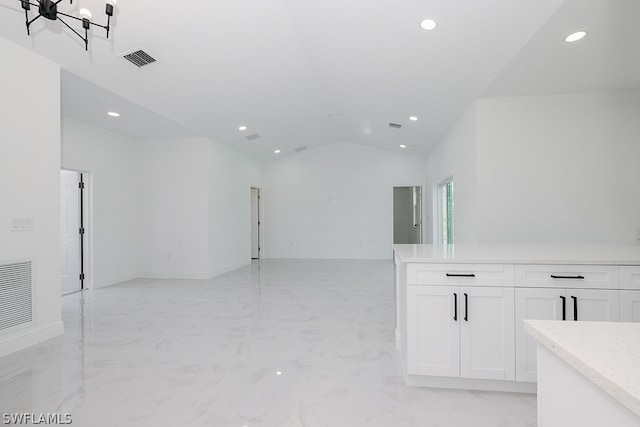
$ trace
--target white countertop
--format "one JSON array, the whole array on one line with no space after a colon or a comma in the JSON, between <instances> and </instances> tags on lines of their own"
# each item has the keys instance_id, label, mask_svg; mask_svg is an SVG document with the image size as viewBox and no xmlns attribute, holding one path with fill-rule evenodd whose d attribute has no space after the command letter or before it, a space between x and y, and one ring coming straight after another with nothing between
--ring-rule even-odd
<instances>
[{"instance_id":1,"label":"white countertop","mask_svg":"<svg viewBox=\"0 0 640 427\"><path fill-rule=\"evenodd\" d=\"M533 264L588 264L611 265L640 265L640 246L626 245L440 245L396 244L393 248L398 259L402 262L441 263L510 263Z\"/></svg>"},{"instance_id":2,"label":"white countertop","mask_svg":"<svg viewBox=\"0 0 640 427\"><path fill-rule=\"evenodd\" d=\"M640 417L640 324L625 322L578 322L535 320L525 320L525 330L547 348L634 413Z\"/></svg>"}]
</instances>

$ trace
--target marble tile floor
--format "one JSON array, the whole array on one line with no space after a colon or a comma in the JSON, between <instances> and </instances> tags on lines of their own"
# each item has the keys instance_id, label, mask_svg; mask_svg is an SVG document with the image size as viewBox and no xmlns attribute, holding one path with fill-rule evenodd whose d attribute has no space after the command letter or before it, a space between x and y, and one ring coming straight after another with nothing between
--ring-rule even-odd
<instances>
[{"instance_id":1,"label":"marble tile floor","mask_svg":"<svg viewBox=\"0 0 640 427\"><path fill-rule=\"evenodd\" d=\"M211 280L136 280L93 291L63 297L64 336L0 359L0 412L71 413L73 426L108 427L218 426L223 427L518 427L536 426L536 401L533 395L412 388L403 384L400 361L394 346L393 262L387 261L353 260L262 260Z\"/></svg>"}]
</instances>

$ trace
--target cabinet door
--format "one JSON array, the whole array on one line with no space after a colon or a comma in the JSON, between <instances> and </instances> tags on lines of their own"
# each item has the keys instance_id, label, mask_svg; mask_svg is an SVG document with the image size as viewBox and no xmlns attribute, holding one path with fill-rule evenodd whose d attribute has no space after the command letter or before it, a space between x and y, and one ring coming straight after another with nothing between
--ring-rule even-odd
<instances>
[{"instance_id":1,"label":"cabinet door","mask_svg":"<svg viewBox=\"0 0 640 427\"><path fill-rule=\"evenodd\" d=\"M484 287L461 287L459 300L460 340L460 377L470 378L502 380L513 380L515 376L514 331L514 288Z\"/></svg>"},{"instance_id":2,"label":"cabinet door","mask_svg":"<svg viewBox=\"0 0 640 427\"><path fill-rule=\"evenodd\" d=\"M636 322L640 323L640 291L631 290L627 291L621 291L620 298L620 320L626 322Z\"/></svg>"},{"instance_id":3,"label":"cabinet door","mask_svg":"<svg viewBox=\"0 0 640 427\"><path fill-rule=\"evenodd\" d=\"M567 289L567 320L592 321L602 321L617 322L620 318L620 291L616 290L597 290L575 289Z\"/></svg>"},{"instance_id":4,"label":"cabinet door","mask_svg":"<svg viewBox=\"0 0 640 427\"><path fill-rule=\"evenodd\" d=\"M562 320L567 308L566 299L563 308L563 298L566 298L565 289L541 288L518 288L515 294L515 307L516 331L515 335L516 347L516 380L524 382L536 382L537 378L536 360L537 356L537 341L524 331L524 319L543 320Z\"/></svg>"},{"instance_id":5,"label":"cabinet door","mask_svg":"<svg viewBox=\"0 0 640 427\"><path fill-rule=\"evenodd\" d=\"M460 298L458 287L436 286L407 286L407 374L459 377L459 331L460 311L456 312L455 301Z\"/></svg>"}]
</instances>

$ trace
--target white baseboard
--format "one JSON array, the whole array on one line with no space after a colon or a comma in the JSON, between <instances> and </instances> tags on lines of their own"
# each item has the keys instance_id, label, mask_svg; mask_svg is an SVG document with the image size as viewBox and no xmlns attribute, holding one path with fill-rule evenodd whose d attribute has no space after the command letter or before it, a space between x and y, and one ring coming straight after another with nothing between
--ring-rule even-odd
<instances>
[{"instance_id":1,"label":"white baseboard","mask_svg":"<svg viewBox=\"0 0 640 427\"><path fill-rule=\"evenodd\" d=\"M59 321L52 324L41 327L30 328L22 331L11 334L5 337L0 336L0 357L19 351L63 334L64 332L64 325L62 321Z\"/></svg>"},{"instance_id":2,"label":"white baseboard","mask_svg":"<svg viewBox=\"0 0 640 427\"><path fill-rule=\"evenodd\" d=\"M306 253L288 253L285 252L281 253L272 253L262 256L263 259L334 259L341 260L345 259L350 260L350 259L357 260L392 260L393 258L392 254L382 255L379 253L360 253L356 254L350 253L346 254L326 253L314 253L310 254Z\"/></svg>"},{"instance_id":3,"label":"white baseboard","mask_svg":"<svg viewBox=\"0 0 640 427\"><path fill-rule=\"evenodd\" d=\"M207 278L211 278L224 274L251 264L251 260L247 260L233 265L223 267L213 270L210 271Z\"/></svg>"},{"instance_id":4,"label":"white baseboard","mask_svg":"<svg viewBox=\"0 0 640 427\"><path fill-rule=\"evenodd\" d=\"M109 277L104 279L95 280L90 283L89 289L95 289L110 286L138 278L140 276L136 273L131 272L123 275Z\"/></svg>"}]
</instances>

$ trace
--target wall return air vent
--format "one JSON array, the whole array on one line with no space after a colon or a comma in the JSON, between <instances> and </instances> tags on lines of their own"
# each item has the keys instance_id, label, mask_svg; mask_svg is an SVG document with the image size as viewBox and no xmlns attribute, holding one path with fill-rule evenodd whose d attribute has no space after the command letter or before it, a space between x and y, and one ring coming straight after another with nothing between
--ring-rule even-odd
<instances>
[{"instance_id":1,"label":"wall return air vent","mask_svg":"<svg viewBox=\"0 0 640 427\"><path fill-rule=\"evenodd\" d=\"M124 58L140 68L141 67L148 65L156 61L156 59L152 57L147 53L142 50L136 50L123 56Z\"/></svg>"},{"instance_id":2,"label":"wall return air vent","mask_svg":"<svg viewBox=\"0 0 640 427\"><path fill-rule=\"evenodd\" d=\"M389 127L399 129L403 126L400 124L390 122L389 125Z\"/></svg>"},{"instance_id":3,"label":"wall return air vent","mask_svg":"<svg viewBox=\"0 0 640 427\"><path fill-rule=\"evenodd\" d=\"M32 321L32 280L31 261L7 264L0 263L0 334L16 326L30 324Z\"/></svg>"}]
</instances>

